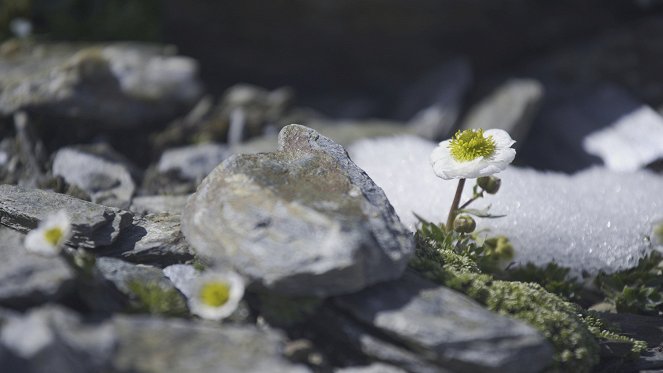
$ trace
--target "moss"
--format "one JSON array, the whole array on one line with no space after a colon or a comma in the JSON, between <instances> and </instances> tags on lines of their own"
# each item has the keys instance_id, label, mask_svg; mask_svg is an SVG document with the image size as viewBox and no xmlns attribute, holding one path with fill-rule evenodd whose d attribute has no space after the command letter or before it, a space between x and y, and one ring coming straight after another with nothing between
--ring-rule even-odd
<instances>
[{"instance_id":1,"label":"moss","mask_svg":"<svg viewBox=\"0 0 663 373\"><path fill-rule=\"evenodd\" d=\"M577 305L549 292L538 284L516 281L497 280L492 276L483 272L472 259L478 249L472 245L472 251L468 251L458 244L458 239L427 225L423 222L423 226L416 235L417 247L416 256L410 261L410 266L432 280L459 291L471 297L493 311L524 321L539 330L555 349L553 370L580 372L589 372L599 361L599 340L617 340L631 343L634 355L640 352L647 346L642 342L620 336L616 332L608 330L596 316Z\"/></svg>"},{"instance_id":2,"label":"moss","mask_svg":"<svg viewBox=\"0 0 663 373\"><path fill-rule=\"evenodd\" d=\"M145 283L133 280L129 282L128 287L135 297L134 301L132 302L131 309L134 312L155 314L171 316L187 316L188 310L184 297L174 288L168 289L164 289L162 285L151 282Z\"/></svg>"}]
</instances>

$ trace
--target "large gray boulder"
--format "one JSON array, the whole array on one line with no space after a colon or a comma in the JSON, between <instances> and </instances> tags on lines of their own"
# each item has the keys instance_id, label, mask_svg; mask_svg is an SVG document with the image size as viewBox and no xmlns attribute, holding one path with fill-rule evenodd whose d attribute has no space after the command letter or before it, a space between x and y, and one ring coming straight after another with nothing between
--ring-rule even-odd
<instances>
[{"instance_id":1,"label":"large gray boulder","mask_svg":"<svg viewBox=\"0 0 663 373\"><path fill-rule=\"evenodd\" d=\"M402 279L374 286L358 293L336 297L333 302L335 308L341 311L334 322L339 325L328 333L342 333L368 355L417 371L430 371L422 362L453 371L490 372L538 372L552 362L552 349L542 336L533 328L520 322L490 312L468 297L447 288L440 286L411 273L407 273ZM353 320L349 323L341 320L347 315ZM419 363L411 356L407 356L414 352ZM369 333L359 332L363 327Z\"/></svg>"},{"instance_id":2,"label":"large gray boulder","mask_svg":"<svg viewBox=\"0 0 663 373\"><path fill-rule=\"evenodd\" d=\"M117 238L121 229L130 224L132 219L132 214L126 211L91 203L67 195L10 185L0 185L0 224L25 233L33 229L51 213L61 210L65 210L71 219L73 234L69 241L70 244L89 249L95 249L111 245Z\"/></svg>"},{"instance_id":3,"label":"large gray boulder","mask_svg":"<svg viewBox=\"0 0 663 373\"><path fill-rule=\"evenodd\" d=\"M23 246L24 235L5 227L0 226L0 269L0 305L18 308L28 307L59 299L73 289L74 273L61 257L48 258L29 253Z\"/></svg>"},{"instance_id":4,"label":"large gray boulder","mask_svg":"<svg viewBox=\"0 0 663 373\"><path fill-rule=\"evenodd\" d=\"M279 151L272 153L232 156L208 175L187 203L182 218L182 231L197 253L234 267L256 285L290 296L323 296L353 292L375 283L400 277L414 248L412 236L400 222L381 189L359 168L351 161L342 147L311 129L300 125L288 125L279 134Z\"/></svg>"}]
</instances>

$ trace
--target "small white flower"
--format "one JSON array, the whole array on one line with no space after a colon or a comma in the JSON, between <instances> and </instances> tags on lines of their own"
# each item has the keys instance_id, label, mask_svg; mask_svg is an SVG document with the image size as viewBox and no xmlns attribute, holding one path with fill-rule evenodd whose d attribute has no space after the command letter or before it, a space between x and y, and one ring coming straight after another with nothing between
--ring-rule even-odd
<instances>
[{"instance_id":1,"label":"small white flower","mask_svg":"<svg viewBox=\"0 0 663 373\"><path fill-rule=\"evenodd\" d=\"M228 271L224 273L204 273L197 279L193 288L192 295L188 300L189 307L192 313L197 315L205 319L216 320L220 320L230 315L234 312L243 296L244 292L244 282L241 276L233 272Z\"/></svg>"},{"instance_id":2,"label":"small white flower","mask_svg":"<svg viewBox=\"0 0 663 373\"><path fill-rule=\"evenodd\" d=\"M469 129L464 131L459 131L450 139L440 142L431 154L430 161L436 176L446 180L453 179L475 178L494 174L503 170L514 160L516 151L510 147L515 143L506 131L498 129L485 130L480 129L476 130Z\"/></svg>"},{"instance_id":3,"label":"small white flower","mask_svg":"<svg viewBox=\"0 0 663 373\"><path fill-rule=\"evenodd\" d=\"M64 209L59 211L49 215L34 229L27 234L24 243L25 247L29 252L44 256L57 256L65 242L70 238L72 234L70 218Z\"/></svg>"}]
</instances>

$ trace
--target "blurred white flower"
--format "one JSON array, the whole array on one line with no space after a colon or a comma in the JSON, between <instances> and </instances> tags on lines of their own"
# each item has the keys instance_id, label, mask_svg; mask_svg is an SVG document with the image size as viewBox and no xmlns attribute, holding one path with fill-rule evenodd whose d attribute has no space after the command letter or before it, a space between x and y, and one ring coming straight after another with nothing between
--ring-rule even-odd
<instances>
[{"instance_id":1,"label":"blurred white flower","mask_svg":"<svg viewBox=\"0 0 663 373\"><path fill-rule=\"evenodd\" d=\"M459 131L450 139L440 142L431 154L430 161L436 176L447 180L456 178L461 179L488 176L503 170L514 160L516 151L510 147L515 143L506 131L498 129L485 130L481 129L475 130L470 129Z\"/></svg>"},{"instance_id":2,"label":"blurred white flower","mask_svg":"<svg viewBox=\"0 0 663 373\"><path fill-rule=\"evenodd\" d=\"M211 272L203 273L200 277L196 279L191 296L188 300L189 307L192 313L197 315L205 319L216 320L220 320L232 314L238 306L244 294L244 282L241 276L233 272L229 271L227 272Z\"/></svg>"},{"instance_id":3,"label":"blurred white flower","mask_svg":"<svg viewBox=\"0 0 663 373\"><path fill-rule=\"evenodd\" d=\"M59 254L64 243L70 238L72 234L70 218L64 209L49 215L34 229L28 233L25 239L24 246L29 252L44 256L55 256Z\"/></svg>"}]
</instances>

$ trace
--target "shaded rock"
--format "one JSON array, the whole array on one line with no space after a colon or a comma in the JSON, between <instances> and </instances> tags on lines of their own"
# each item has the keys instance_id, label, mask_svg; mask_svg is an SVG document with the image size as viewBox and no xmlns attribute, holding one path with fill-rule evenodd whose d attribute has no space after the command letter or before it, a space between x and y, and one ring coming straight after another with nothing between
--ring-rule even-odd
<instances>
[{"instance_id":1,"label":"shaded rock","mask_svg":"<svg viewBox=\"0 0 663 373\"><path fill-rule=\"evenodd\" d=\"M23 246L24 235L15 231L0 226L0 263L0 306L4 306L22 309L28 307L60 299L73 289L74 274L70 267L60 257L50 258L43 257L28 253Z\"/></svg>"},{"instance_id":2,"label":"shaded rock","mask_svg":"<svg viewBox=\"0 0 663 373\"><path fill-rule=\"evenodd\" d=\"M433 140L437 140L447 136L453 130L462 107L462 101L472 82L472 72L468 61L460 58L451 61L435 70L423 75L415 84L406 91L401 106L398 110L397 117L403 119L409 120L408 125L419 136Z\"/></svg>"},{"instance_id":3,"label":"shaded rock","mask_svg":"<svg viewBox=\"0 0 663 373\"><path fill-rule=\"evenodd\" d=\"M607 168L617 171L635 171L657 161L663 160L663 117L649 106L641 105L639 107L635 107L630 111L625 111L623 116L617 119L607 127L591 133L583 139L583 147L585 151L602 159Z\"/></svg>"},{"instance_id":4,"label":"shaded rock","mask_svg":"<svg viewBox=\"0 0 663 373\"><path fill-rule=\"evenodd\" d=\"M179 215L183 210L189 195L153 195L149 196L138 196L133 198L130 209L133 213L140 215L144 215L158 213L167 213Z\"/></svg>"},{"instance_id":5,"label":"shaded rock","mask_svg":"<svg viewBox=\"0 0 663 373\"><path fill-rule=\"evenodd\" d=\"M305 122L306 125L332 140L340 145L346 147L361 139L389 136L401 134L414 134L413 130L403 125L399 122L394 122L382 120L338 120L312 119ZM259 137L238 145L232 148L233 153L246 154L250 154L262 152L272 152L277 150L278 137L275 135L268 135Z\"/></svg>"},{"instance_id":6,"label":"shaded rock","mask_svg":"<svg viewBox=\"0 0 663 373\"><path fill-rule=\"evenodd\" d=\"M552 349L540 334L531 327L517 321L497 315L485 309L473 300L451 290L434 284L413 274L407 273L402 279L368 288L358 293L335 298L334 304L349 314L360 323L364 324L433 362L454 371L511 372L538 372L552 363Z\"/></svg>"},{"instance_id":7,"label":"shaded rock","mask_svg":"<svg viewBox=\"0 0 663 373\"><path fill-rule=\"evenodd\" d=\"M486 129L493 128L502 129L508 132L515 141L522 141L526 137L544 94L543 87L538 81L530 79L511 79L500 86L487 97L472 107L462 125L462 129Z\"/></svg>"},{"instance_id":8,"label":"shaded rock","mask_svg":"<svg viewBox=\"0 0 663 373\"><path fill-rule=\"evenodd\" d=\"M338 373L406 373L406 371L396 367L382 363L375 363L365 366L350 367L337 369L333 372Z\"/></svg>"},{"instance_id":9,"label":"shaded rock","mask_svg":"<svg viewBox=\"0 0 663 373\"><path fill-rule=\"evenodd\" d=\"M18 186L0 185L0 224L25 233L36 227L48 214L62 209L67 211L72 223L73 235L69 240L70 244L90 249L95 249L112 244L117 238L122 228L130 224L133 215L129 212L84 201L66 195L35 189L28 189Z\"/></svg>"},{"instance_id":10,"label":"shaded rock","mask_svg":"<svg viewBox=\"0 0 663 373\"><path fill-rule=\"evenodd\" d=\"M306 368L288 363L281 355L283 346L279 336L272 332L261 331L251 326L242 326L226 325L222 327L200 324L176 319L166 320L151 318L142 318L116 317L113 321L119 340L117 351L114 360L114 365L120 372L166 373L195 372L205 373L226 372L309 372Z\"/></svg>"},{"instance_id":11,"label":"shaded rock","mask_svg":"<svg viewBox=\"0 0 663 373\"><path fill-rule=\"evenodd\" d=\"M162 173L170 173L182 179L187 180L197 181L201 180L229 155L229 151L225 146L218 144L202 144L167 150L162 154L157 167L158 171Z\"/></svg>"},{"instance_id":12,"label":"shaded rock","mask_svg":"<svg viewBox=\"0 0 663 373\"><path fill-rule=\"evenodd\" d=\"M232 156L210 173L187 203L182 218L182 232L199 254L231 265L255 284L283 294L296 296L341 294L358 290L374 283L399 277L413 251L412 236L400 222L382 191L348 157L344 149L313 130L299 125L289 125L282 130L279 137L279 151L272 153Z\"/></svg>"},{"instance_id":13,"label":"shaded rock","mask_svg":"<svg viewBox=\"0 0 663 373\"><path fill-rule=\"evenodd\" d=\"M135 218L132 225L124 229L116 243L106 254L119 257L130 262L148 263L163 267L175 263L179 263L193 259L194 252L186 241L180 229L180 215L166 213L150 214L140 218Z\"/></svg>"},{"instance_id":14,"label":"shaded rock","mask_svg":"<svg viewBox=\"0 0 663 373\"><path fill-rule=\"evenodd\" d=\"M17 371L35 373L65 372L72 373L85 373L95 371L110 371L110 360L114 350L116 342L115 333L111 324L107 323L89 323L83 322L80 316L63 308L52 306L36 309L24 315L7 319L3 324L0 330L0 343L9 352L8 363L21 368ZM0 360L0 366L7 367L5 360Z\"/></svg>"},{"instance_id":15,"label":"shaded rock","mask_svg":"<svg viewBox=\"0 0 663 373\"><path fill-rule=\"evenodd\" d=\"M135 185L130 172L131 167L122 161L121 157L110 148L102 145L96 146L68 147L59 149L53 160L52 173L57 176L62 176L66 182L78 187L90 195L92 202L118 208L127 208L135 190Z\"/></svg>"},{"instance_id":16,"label":"shaded rock","mask_svg":"<svg viewBox=\"0 0 663 373\"><path fill-rule=\"evenodd\" d=\"M173 55L172 48L139 44L121 43L82 46L62 43L44 44L23 43L14 47L11 53L0 54L0 112L6 115L21 110L26 110L37 116L59 120L65 119L72 125L77 123L109 128L132 128L169 119L183 112L194 103L201 93L201 86L197 79L197 65L193 59Z\"/></svg>"}]
</instances>

